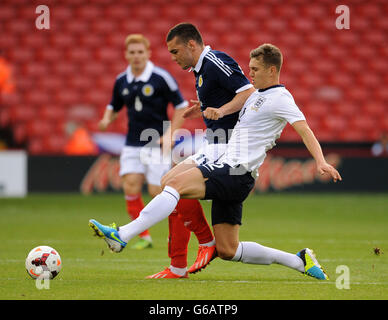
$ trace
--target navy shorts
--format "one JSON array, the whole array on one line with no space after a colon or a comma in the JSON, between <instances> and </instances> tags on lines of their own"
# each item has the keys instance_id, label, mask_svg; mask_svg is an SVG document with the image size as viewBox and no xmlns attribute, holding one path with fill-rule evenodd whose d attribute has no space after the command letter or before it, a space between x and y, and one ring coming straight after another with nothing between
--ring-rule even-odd
<instances>
[{"instance_id":1,"label":"navy shorts","mask_svg":"<svg viewBox=\"0 0 388 320\"><path fill-rule=\"evenodd\" d=\"M212 199L212 225L223 223L228 223L233 225L237 224L241 225L243 200L245 200L255 185L255 180L249 172L233 168L226 164L220 163L207 163L197 167L202 173L203 177L208 179L205 182L206 190L204 199Z\"/></svg>"}]
</instances>

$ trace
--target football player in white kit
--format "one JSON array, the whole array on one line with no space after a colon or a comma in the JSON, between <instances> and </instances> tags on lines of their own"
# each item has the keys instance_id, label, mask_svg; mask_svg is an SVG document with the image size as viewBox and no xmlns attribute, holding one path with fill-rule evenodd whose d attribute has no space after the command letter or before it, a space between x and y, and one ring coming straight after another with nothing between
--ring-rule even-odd
<instances>
[{"instance_id":1,"label":"football player in white kit","mask_svg":"<svg viewBox=\"0 0 388 320\"><path fill-rule=\"evenodd\" d=\"M320 174L328 174L335 182L342 179L338 171L325 160L319 143L311 130L289 91L278 82L283 58L279 49L272 44L264 44L251 51L249 67L253 85L257 89L247 100L240 112L238 121L234 129L225 153L217 162L207 163L180 173L163 182L163 192L154 198L143 210L137 219L131 223L121 227L114 235L110 236L114 230L91 219L90 224L111 247L116 247L119 252L128 241L139 233L165 218L172 212L180 198L213 199L212 221L218 256L222 259L246 263L267 265L275 263L283 265L320 280L329 279L310 248L305 248L294 254L261 245L255 242L239 242L239 229L241 224L242 204L254 186L258 170L265 158L266 152L272 148L287 123L291 124L301 137L304 143L316 162L317 170ZM222 108L217 109L207 108L204 112L204 116L215 120L235 111Z\"/></svg>"}]
</instances>

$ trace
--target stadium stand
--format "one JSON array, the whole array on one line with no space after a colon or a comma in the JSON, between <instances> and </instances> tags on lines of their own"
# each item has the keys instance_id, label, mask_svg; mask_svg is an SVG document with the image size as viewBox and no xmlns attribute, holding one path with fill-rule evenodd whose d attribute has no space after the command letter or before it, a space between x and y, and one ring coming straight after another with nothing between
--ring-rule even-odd
<instances>
[{"instance_id":1,"label":"stadium stand","mask_svg":"<svg viewBox=\"0 0 388 320\"><path fill-rule=\"evenodd\" d=\"M3 97L1 117L9 120L18 139L28 138L28 150L32 154L52 154L61 153L66 140L64 126L67 121L76 120L77 114L70 112L75 105L83 105L93 109L86 118L81 119L88 130L96 130L96 124L110 99L113 82L117 74L125 69L126 62L123 56L123 40L128 33L144 33L152 42L152 60L170 71L178 81L186 99L195 99L194 82L192 74L182 71L171 59L165 45L165 37L169 28L182 21L189 21L198 25L206 42L216 49L225 51L234 56L247 75L250 50L265 42L270 42L281 48L286 58L281 80L294 95L296 101L308 118L318 138L323 142L374 142L388 127L387 113L388 109L388 19L388 4L386 0L354 1L350 4L350 30L336 30L336 1L324 0L311 1L303 0L282 1L278 0L229 0L226 6L224 1L216 0L207 1L177 0L170 2L159 0L119 0L114 2L107 0L84 1L70 0L65 2L45 1L50 10L50 30L39 30L35 28L36 4L28 0L2 0L0 15L1 30L0 47L4 57L11 65L16 86L15 97ZM291 130L286 129L280 141L295 142L300 138ZM112 126L112 131L125 132L126 120L122 119ZM186 128L204 127L201 121L186 121Z\"/></svg>"}]
</instances>

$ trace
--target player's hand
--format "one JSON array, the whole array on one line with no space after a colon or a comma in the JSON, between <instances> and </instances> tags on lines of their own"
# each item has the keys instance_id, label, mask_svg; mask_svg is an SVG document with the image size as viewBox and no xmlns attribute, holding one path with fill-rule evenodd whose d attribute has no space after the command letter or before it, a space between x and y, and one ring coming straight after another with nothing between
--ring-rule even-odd
<instances>
[{"instance_id":1,"label":"player's hand","mask_svg":"<svg viewBox=\"0 0 388 320\"><path fill-rule=\"evenodd\" d=\"M197 100L191 100L189 101L193 104L189 106L188 106L184 112L182 116L186 119L192 119L202 117L202 114L200 106L200 102Z\"/></svg>"},{"instance_id":2,"label":"player's hand","mask_svg":"<svg viewBox=\"0 0 388 320\"><path fill-rule=\"evenodd\" d=\"M105 131L109 125L110 124L109 120L103 119L99 121L98 126L99 130L101 131Z\"/></svg>"},{"instance_id":3,"label":"player's hand","mask_svg":"<svg viewBox=\"0 0 388 320\"><path fill-rule=\"evenodd\" d=\"M327 174L329 174L332 178L334 182L341 181L342 181L342 178L338 171L332 166L331 165L327 163L322 163L324 164L319 164L317 167L318 172L322 175Z\"/></svg>"},{"instance_id":4,"label":"player's hand","mask_svg":"<svg viewBox=\"0 0 388 320\"><path fill-rule=\"evenodd\" d=\"M218 120L218 119L223 117L224 115L221 109L217 108L216 108L209 107L204 110L203 115L206 118L212 120Z\"/></svg>"}]
</instances>

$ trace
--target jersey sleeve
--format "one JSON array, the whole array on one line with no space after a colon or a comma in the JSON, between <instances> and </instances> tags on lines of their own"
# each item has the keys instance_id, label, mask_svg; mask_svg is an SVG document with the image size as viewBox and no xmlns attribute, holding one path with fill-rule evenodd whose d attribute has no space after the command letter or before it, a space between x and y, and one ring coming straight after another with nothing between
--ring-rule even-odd
<instances>
[{"instance_id":1,"label":"jersey sleeve","mask_svg":"<svg viewBox=\"0 0 388 320\"><path fill-rule=\"evenodd\" d=\"M175 109L179 109L184 108L188 106L188 101L184 99L179 89L178 89L174 91L170 91L169 96L169 101L173 104Z\"/></svg>"},{"instance_id":2,"label":"jersey sleeve","mask_svg":"<svg viewBox=\"0 0 388 320\"><path fill-rule=\"evenodd\" d=\"M177 83L175 79L167 71L160 68L155 68L154 71L155 72L161 76L164 82L164 94L166 97L168 101L172 103L175 109L180 109L185 107L189 104L188 103L183 97L180 91Z\"/></svg>"},{"instance_id":3,"label":"jersey sleeve","mask_svg":"<svg viewBox=\"0 0 388 320\"><path fill-rule=\"evenodd\" d=\"M292 124L297 121L306 120L305 116L299 108L291 98L287 97L280 97L276 102L274 105L274 109L273 109L275 116L286 121L291 124Z\"/></svg>"},{"instance_id":4,"label":"jersey sleeve","mask_svg":"<svg viewBox=\"0 0 388 320\"><path fill-rule=\"evenodd\" d=\"M225 55L216 56L213 52L209 52L206 56L207 59L211 61L211 71L217 78L217 79L221 85L231 92L236 93L236 94L245 90L253 86L244 74L242 70L235 60L225 54Z\"/></svg>"},{"instance_id":5,"label":"jersey sleeve","mask_svg":"<svg viewBox=\"0 0 388 320\"><path fill-rule=\"evenodd\" d=\"M112 109L115 112L117 112L121 110L124 104L120 91L120 86L118 81L116 79L116 81L113 88L112 97L111 101L107 107L108 108Z\"/></svg>"}]
</instances>

